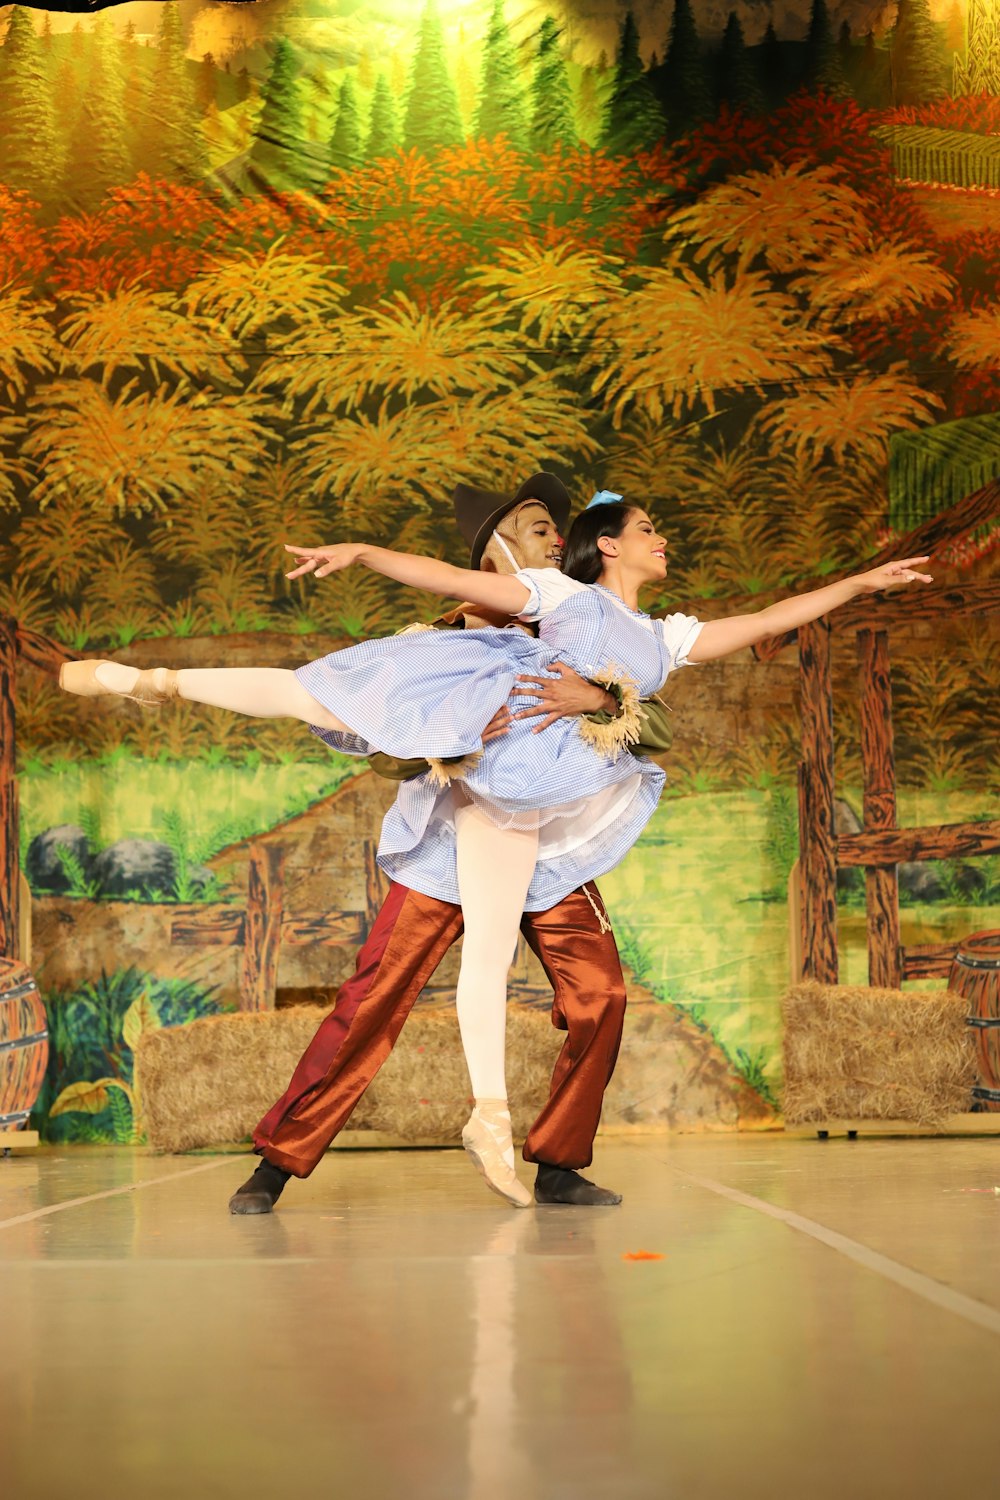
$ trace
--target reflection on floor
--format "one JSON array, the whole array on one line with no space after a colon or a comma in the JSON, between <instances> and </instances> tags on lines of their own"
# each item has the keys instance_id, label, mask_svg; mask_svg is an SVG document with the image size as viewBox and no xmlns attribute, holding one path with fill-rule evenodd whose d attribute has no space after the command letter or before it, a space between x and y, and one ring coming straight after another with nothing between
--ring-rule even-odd
<instances>
[{"instance_id":1,"label":"reflection on floor","mask_svg":"<svg viewBox=\"0 0 1000 1500\"><path fill-rule=\"evenodd\" d=\"M1000 1284L995 1269L1000 1219L1000 1145L994 1140L807 1141L766 1138L647 1138L601 1145L593 1176L627 1194L619 1210L513 1210L487 1194L459 1152L344 1152L331 1155L308 1183L291 1182L273 1217L230 1218L225 1203L247 1168L240 1157L163 1158L137 1151L64 1148L0 1162L0 1488L6 1500L150 1500L344 1495L359 1500L713 1500L717 1497L934 1497L997 1492L992 1437L1000 1359Z\"/></svg>"}]
</instances>

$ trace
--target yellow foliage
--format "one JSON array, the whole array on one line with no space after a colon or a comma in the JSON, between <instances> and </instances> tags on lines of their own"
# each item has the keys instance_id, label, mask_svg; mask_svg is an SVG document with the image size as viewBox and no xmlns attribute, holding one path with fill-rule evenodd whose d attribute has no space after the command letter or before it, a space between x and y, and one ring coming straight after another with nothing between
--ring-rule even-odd
<instances>
[{"instance_id":1,"label":"yellow foliage","mask_svg":"<svg viewBox=\"0 0 1000 1500\"><path fill-rule=\"evenodd\" d=\"M124 1015L122 1026L122 1037L126 1045L134 1052L142 1035L147 1031L159 1028L162 1024L156 1006L146 993L141 993L130 1005Z\"/></svg>"},{"instance_id":2,"label":"yellow foliage","mask_svg":"<svg viewBox=\"0 0 1000 1500\"><path fill-rule=\"evenodd\" d=\"M1000 305L980 307L957 316L953 323L945 346L948 355L959 368L1000 369Z\"/></svg>"},{"instance_id":3,"label":"yellow foliage","mask_svg":"<svg viewBox=\"0 0 1000 1500\"><path fill-rule=\"evenodd\" d=\"M826 381L804 388L767 406L759 417L760 427L796 453L829 451L837 463L854 453L876 460L883 458L889 436L894 432L917 429L929 423L933 409L944 404L936 394L923 390L896 367L880 375L864 371L844 375L838 382Z\"/></svg>"},{"instance_id":4,"label":"yellow foliage","mask_svg":"<svg viewBox=\"0 0 1000 1500\"><path fill-rule=\"evenodd\" d=\"M120 1079L105 1078L100 1080L92 1081L85 1080L66 1086L50 1107L49 1115L53 1117L68 1112L82 1112L90 1114L99 1114L109 1105L109 1088L116 1087L122 1090L131 1101L132 1089Z\"/></svg>"},{"instance_id":5,"label":"yellow foliage","mask_svg":"<svg viewBox=\"0 0 1000 1500\"><path fill-rule=\"evenodd\" d=\"M265 451L268 436L260 403L249 397L193 393L184 387L143 392L132 381L114 400L95 382L79 379L57 381L40 393L35 404L37 416L25 446L27 455L36 459L41 478L33 496L42 507L65 495L130 514L165 508L170 502L196 502L207 479L232 483L251 474Z\"/></svg>"},{"instance_id":6,"label":"yellow foliage","mask_svg":"<svg viewBox=\"0 0 1000 1500\"><path fill-rule=\"evenodd\" d=\"M271 325L284 324L283 332L272 331L267 338L272 347L283 347L296 327L337 311L347 290L333 279L333 269L312 257L282 252L280 239L263 254L247 251L219 260L214 267L188 285L181 305L221 324L232 338L247 339Z\"/></svg>"},{"instance_id":7,"label":"yellow foliage","mask_svg":"<svg viewBox=\"0 0 1000 1500\"><path fill-rule=\"evenodd\" d=\"M10 413L0 412L0 509L16 509L21 502L20 487L30 483L31 471L19 456L28 424L24 419Z\"/></svg>"},{"instance_id":8,"label":"yellow foliage","mask_svg":"<svg viewBox=\"0 0 1000 1500\"><path fill-rule=\"evenodd\" d=\"M766 384L795 382L829 372L836 341L807 327L793 298L774 289L765 275L744 270L710 273L707 283L676 260L667 266L645 270L637 290L597 319L595 335L582 367L595 371L591 390L608 398L616 426L633 405L658 422L670 410L676 418L699 398L714 412L716 391L750 388L761 394Z\"/></svg>"},{"instance_id":9,"label":"yellow foliage","mask_svg":"<svg viewBox=\"0 0 1000 1500\"><path fill-rule=\"evenodd\" d=\"M367 397L397 395L408 401L423 392L442 397L460 392L482 393L513 384L535 368L522 352L522 342L514 332L502 329L502 311L457 311L449 302L436 309L421 309L402 292L374 308L341 315L334 328L310 324L285 341L282 357L263 365L259 384L283 389L289 402L305 399L304 416L311 417L320 409L357 408Z\"/></svg>"},{"instance_id":10,"label":"yellow foliage","mask_svg":"<svg viewBox=\"0 0 1000 1500\"><path fill-rule=\"evenodd\" d=\"M743 267L760 255L773 271L784 274L796 271L849 245L859 247L869 238L861 197L839 180L833 168L825 166L810 167L801 162L784 165L776 162L768 172L759 171L738 175L708 190L696 203L676 214L671 221L666 237L697 245L700 261L719 253L736 256Z\"/></svg>"},{"instance_id":11,"label":"yellow foliage","mask_svg":"<svg viewBox=\"0 0 1000 1500\"><path fill-rule=\"evenodd\" d=\"M952 296L955 281L924 253L904 243L893 240L859 250L855 244L839 244L828 254L792 280L791 285L806 297L810 308L827 315L837 322L848 324L869 319L888 321L901 312L911 312L927 303Z\"/></svg>"},{"instance_id":12,"label":"yellow foliage","mask_svg":"<svg viewBox=\"0 0 1000 1500\"><path fill-rule=\"evenodd\" d=\"M520 331L534 330L543 343L561 336L579 337L589 332L597 315L610 303L623 297L619 259L565 246L528 245L523 248L502 247L496 265L475 267L469 274L469 281L491 295L481 305L492 305L502 312L508 307L518 314Z\"/></svg>"},{"instance_id":13,"label":"yellow foliage","mask_svg":"<svg viewBox=\"0 0 1000 1500\"><path fill-rule=\"evenodd\" d=\"M23 517L12 539L20 555L20 566L42 582L54 585L57 593L72 594L88 573L90 568L121 535L108 512L96 509L70 495L63 497L41 513L29 513Z\"/></svg>"},{"instance_id":14,"label":"yellow foliage","mask_svg":"<svg viewBox=\"0 0 1000 1500\"><path fill-rule=\"evenodd\" d=\"M73 310L61 321L60 330L65 349L63 366L81 373L97 370L105 387L119 373L139 373L150 367L158 381L165 375L231 384L236 370L245 368L234 340L221 322L197 318L176 308L172 294L152 292L140 286L120 286L116 292L77 292L69 302Z\"/></svg>"},{"instance_id":15,"label":"yellow foliage","mask_svg":"<svg viewBox=\"0 0 1000 1500\"><path fill-rule=\"evenodd\" d=\"M4 392L11 403L29 389L28 372L40 373L54 371L60 353L47 321L53 305L35 298L32 291L6 283L0 290L0 392Z\"/></svg>"},{"instance_id":16,"label":"yellow foliage","mask_svg":"<svg viewBox=\"0 0 1000 1500\"><path fill-rule=\"evenodd\" d=\"M448 494L460 478L485 480L515 470L523 474L556 461L568 467L575 457L591 457L596 447L575 397L549 378L537 376L514 389L410 405L391 415L385 402L374 419L362 413L328 419L294 446L303 477L340 501L342 521L357 525L367 503L374 504L386 490L402 491L409 505Z\"/></svg>"}]
</instances>

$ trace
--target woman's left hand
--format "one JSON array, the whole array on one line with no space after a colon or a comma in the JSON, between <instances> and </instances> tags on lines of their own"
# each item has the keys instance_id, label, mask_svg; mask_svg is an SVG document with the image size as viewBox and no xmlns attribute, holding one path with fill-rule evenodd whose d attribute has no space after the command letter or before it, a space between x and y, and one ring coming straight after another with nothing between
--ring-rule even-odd
<instances>
[{"instance_id":1,"label":"woman's left hand","mask_svg":"<svg viewBox=\"0 0 1000 1500\"><path fill-rule=\"evenodd\" d=\"M902 586L915 581L930 583L933 576L918 570L919 565L926 563L931 559L927 555L891 562L857 576L865 592L876 592Z\"/></svg>"},{"instance_id":2,"label":"woman's left hand","mask_svg":"<svg viewBox=\"0 0 1000 1500\"><path fill-rule=\"evenodd\" d=\"M292 580L307 574L320 578L348 567L357 561L361 549L358 543L343 543L325 546L305 548L286 544L284 549L302 559L292 571L287 572L285 576Z\"/></svg>"}]
</instances>

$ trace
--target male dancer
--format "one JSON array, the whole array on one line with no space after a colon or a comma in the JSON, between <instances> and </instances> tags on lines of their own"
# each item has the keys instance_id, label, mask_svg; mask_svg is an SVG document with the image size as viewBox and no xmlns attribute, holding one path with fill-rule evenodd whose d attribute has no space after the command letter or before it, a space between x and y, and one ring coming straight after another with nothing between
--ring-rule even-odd
<instances>
[{"instance_id":1,"label":"male dancer","mask_svg":"<svg viewBox=\"0 0 1000 1500\"><path fill-rule=\"evenodd\" d=\"M254 1148L264 1159L229 1201L231 1213L270 1213L289 1176L309 1176L389 1054L411 1008L440 961L462 932L462 908L394 883L357 959L356 973L340 987L333 1011L326 1016L295 1070L288 1089L255 1129ZM568 1033L553 1074L549 1098L525 1143L522 1157L538 1166L534 1192L536 1203L608 1206L620 1203L620 1195L586 1180L577 1169L589 1166L605 1090L616 1062L627 1000L619 958L604 905L591 881L546 912L525 913L521 929L554 988L553 1024ZM470 567L502 572L559 565L570 500L563 484L552 474L538 474L509 498L460 484L453 495L458 525L471 547ZM518 717L541 716L540 726L568 714L615 716L619 706L615 695L562 667L556 679L526 679L520 691L538 700ZM643 737L635 752L660 752L670 746L666 709L654 700L644 705ZM404 780L427 769L426 762L400 762L374 754L370 764L381 774ZM509 622L486 619L471 606L462 606L438 624L456 629ZM486 738L504 732L506 709L486 730Z\"/></svg>"}]
</instances>

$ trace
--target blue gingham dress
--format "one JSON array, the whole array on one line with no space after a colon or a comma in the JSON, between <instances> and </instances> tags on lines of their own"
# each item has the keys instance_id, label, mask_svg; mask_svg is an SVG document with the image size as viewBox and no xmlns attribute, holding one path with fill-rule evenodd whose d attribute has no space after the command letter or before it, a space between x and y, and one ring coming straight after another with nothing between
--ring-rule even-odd
<instances>
[{"instance_id":1,"label":"blue gingham dress","mask_svg":"<svg viewBox=\"0 0 1000 1500\"><path fill-rule=\"evenodd\" d=\"M588 678L606 671L635 682L641 698L659 691L670 672L685 664L702 625L695 617L675 614L659 620L632 609L599 585L583 585L551 568L517 573L531 594L520 619L539 622L538 640L516 628L419 632L364 642L302 666L295 674L309 693L355 731L348 736L316 728L315 732L336 750L364 756L374 747L392 756L449 758L483 751L477 762L462 771L459 795L473 798L501 825L539 824L539 853L524 909L547 910L587 881L613 868L633 845L655 809L665 778L655 763L629 754L603 755L582 738L576 718L562 718L539 733L532 733L533 720L514 721L508 734L482 747L481 731L508 698L518 675L546 675L554 661L563 661ZM430 896L460 905L455 852L455 786L440 787L427 773L403 784L383 824L377 862L390 878Z\"/></svg>"}]
</instances>

